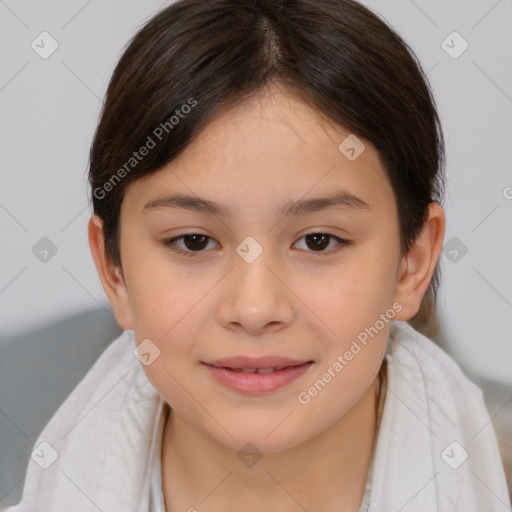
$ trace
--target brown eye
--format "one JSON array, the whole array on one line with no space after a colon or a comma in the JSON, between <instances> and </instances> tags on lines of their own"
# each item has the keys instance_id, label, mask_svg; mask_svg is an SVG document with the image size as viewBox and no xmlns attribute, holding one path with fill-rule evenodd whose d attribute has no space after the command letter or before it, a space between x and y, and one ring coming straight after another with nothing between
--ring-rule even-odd
<instances>
[{"instance_id":1,"label":"brown eye","mask_svg":"<svg viewBox=\"0 0 512 512\"><path fill-rule=\"evenodd\" d=\"M187 257L195 257L208 252L206 249L210 241L214 241L213 239L205 235L194 233L189 233L166 240L162 242L165 247L170 249L174 252ZM313 252L322 255L327 255L337 252L352 243L351 241L342 239L334 235L327 233L314 232L306 235L301 238L306 240L306 252ZM334 240L337 243L330 249L326 250L331 245ZM178 244L179 240L182 243L180 248Z\"/></svg>"},{"instance_id":2,"label":"brown eye","mask_svg":"<svg viewBox=\"0 0 512 512\"><path fill-rule=\"evenodd\" d=\"M185 247L193 251L199 251L205 248L207 244L208 237L198 234L193 234L189 235L184 235L183 240Z\"/></svg>"},{"instance_id":3,"label":"brown eye","mask_svg":"<svg viewBox=\"0 0 512 512\"><path fill-rule=\"evenodd\" d=\"M310 233L301 238L306 240L306 250L309 252L315 252L326 255L331 253L336 252L346 246L350 245L350 241L342 239L332 234L326 233L314 232L316 233ZM333 240L336 242L337 248L336 246L331 250L324 250L330 245Z\"/></svg>"},{"instance_id":4,"label":"brown eye","mask_svg":"<svg viewBox=\"0 0 512 512\"><path fill-rule=\"evenodd\" d=\"M164 246L179 254L192 257L197 255L193 253L202 253L207 246L209 241L213 241L214 240L205 235L194 233L182 235L163 241ZM177 241L182 241L182 248L178 247Z\"/></svg>"},{"instance_id":5,"label":"brown eye","mask_svg":"<svg viewBox=\"0 0 512 512\"><path fill-rule=\"evenodd\" d=\"M309 248L316 250L322 250L326 248L329 244L330 240L330 236L322 233L314 233L312 234L306 235L306 242Z\"/></svg>"}]
</instances>

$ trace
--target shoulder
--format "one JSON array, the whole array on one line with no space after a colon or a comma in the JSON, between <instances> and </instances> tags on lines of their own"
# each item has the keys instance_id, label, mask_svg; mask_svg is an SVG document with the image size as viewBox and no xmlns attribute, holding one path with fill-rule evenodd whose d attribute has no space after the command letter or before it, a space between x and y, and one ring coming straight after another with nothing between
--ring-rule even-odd
<instances>
[{"instance_id":1,"label":"shoulder","mask_svg":"<svg viewBox=\"0 0 512 512\"><path fill-rule=\"evenodd\" d=\"M57 410L45 430L54 426L62 429L65 423L70 423L82 416L87 408L96 404L98 400L109 401L116 399L118 393L107 393L115 386L119 388L117 384L130 379L130 375L134 378L141 374L140 364L134 354L135 346L133 332L125 330L105 348L103 352Z\"/></svg>"},{"instance_id":2,"label":"shoulder","mask_svg":"<svg viewBox=\"0 0 512 512\"><path fill-rule=\"evenodd\" d=\"M395 320L392 324L385 357L387 365L386 397L378 438L373 475L371 511L394 510L409 504L408 510L432 509L441 510L454 510L453 503L458 503L457 510L502 510L501 505L507 501L506 481L492 422L485 406L481 389L466 377L454 359L432 341L405 322ZM421 489L422 506L410 498L419 494L417 489ZM435 485L425 485L434 479ZM487 487L481 487L481 482L486 482Z\"/></svg>"},{"instance_id":3,"label":"shoulder","mask_svg":"<svg viewBox=\"0 0 512 512\"><path fill-rule=\"evenodd\" d=\"M392 324L386 356L388 367L388 388L395 413L402 410L402 421L409 421L411 415L437 434L438 438L448 442L452 439L458 439L468 445L477 440L485 444L494 442L492 428L482 390L467 377L453 358L431 340L405 322L400 321ZM475 436L484 426L488 426L484 435Z\"/></svg>"},{"instance_id":4,"label":"shoulder","mask_svg":"<svg viewBox=\"0 0 512 512\"><path fill-rule=\"evenodd\" d=\"M37 438L32 451L38 450L44 455L49 454L53 457L43 471L34 456L29 458L22 499L20 503L6 512L33 510L37 504L40 510L55 510L63 503L70 505L59 509L71 510L73 502L83 500L83 494L70 487L67 475L73 474L76 480L88 482L90 493L97 505L118 502L126 505L123 509L135 509L145 484L144 475L149 452L153 427L161 404L158 393L148 381L135 354L136 345L132 331L125 331L110 343L54 414ZM117 478L105 490L104 483L115 473ZM85 502L81 510L89 510L90 503Z\"/></svg>"}]
</instances>

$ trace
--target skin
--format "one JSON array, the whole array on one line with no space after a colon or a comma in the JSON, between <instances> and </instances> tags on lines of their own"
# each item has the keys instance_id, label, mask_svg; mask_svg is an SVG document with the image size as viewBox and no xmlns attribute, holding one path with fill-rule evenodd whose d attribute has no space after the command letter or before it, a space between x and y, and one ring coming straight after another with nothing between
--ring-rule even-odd
<instances>
[{"instance_id":1,"label":"skin","mask_svg":"<svg viewBox=\"0 0 512 512\"><path fill-rule=\"evenodd\" d=\"M122 270L110 262L105 253L101 220L94 215L89 222L89 242L102 284L122 329L133 329L137 344L148 337L162 351L152 364L143 368L149 380L172 408L164 429L162 448L163 489L167 510L231 511L235 495L237 511L329 511L358 512L363 495L375 436L377 376L388 340L390 322L306 405L296 399L327 371L364 328L371 326L397 301L401 307L394 320L408 320L417 313L441 251L445 227L443 207L433 201L424 229L407 255L400 257L398 216L394 194L374 148L365 140L366 150L352 162L337 149L349 131L327 120L284 89L273 86L252 99L216 117L175 161L149 176L131 183L126 190L120 214ZM212 378L201 362L235 355L275 355L315 361L305 374L279 390L259 396L250 396L227 389ZM287 200L325 196L343 188L367 202L369 209L335 207L283 218L275 212ZM229 205L235 215L227 217L162 206L144 210L144 204L170 193L185 193ZM192 232L209 236L200 253L180 238L175 246L196 256L177 255L162 241ZM248 264L235 250L248 235L254 238L264 251L254 262ZM246 468L236 454L249 441L264 455L255 465ZM334 238L320 250L304 236L311 233L328 233L353 242L342 248Z\"/></svg>"}]
</instances>

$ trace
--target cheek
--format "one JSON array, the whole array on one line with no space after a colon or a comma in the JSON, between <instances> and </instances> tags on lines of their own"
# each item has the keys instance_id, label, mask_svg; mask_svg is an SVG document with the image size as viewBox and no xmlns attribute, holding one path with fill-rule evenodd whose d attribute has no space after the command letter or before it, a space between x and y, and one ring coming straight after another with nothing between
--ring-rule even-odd
<instances>
[{"instance_id":1,"label":"cheek","mask_svg":"<svg viewBox=\"0 0 512 512\"><path fill-rule=\"evenodd\" d=\"M170 367L178 361L182 364L188 360L192 360L197 342L202 338L200 330L201 323L200 316L205 314L205 310L208 306L208 302L205 298L208 289L204 283L195 288L193 293L185 291L175 279L172 285L168 287L161 283L156 286L138 290L133 302L134 332L137 340L149 338L156 344L161 352L160 362L164 362Z\"/></svg>"},{"instance_id":2,"label":"cheek","mask_svg":"<svg viewBox=\"0 0 512 512\"><path fill-rule=\"evenodd\" d=\"M188 416L194 408L194 401L190 398L198 395L198 391L191 380L187 380L183 373L187 369L183 361L173 362L174 357L169 357L168 351L164 350L159 357L149 366L142 365L146 377L167 403L182 416Z\"/></svg>"},{"instance_id":3,"label":"cheek","mask_svg":"<svg viewBox=\"0 0 512 512\"><path fill-rule=\"evenodd\" d=\"M211 286L209 282L198 281L196 286L191 286L189 280L179 276L162 273L144 273L142 267L136 276L132 274L133 291L130 301L134 320L133 329L137 344L148 338L154 344L159 355L151 365L142 367L147 377L154 386L175 409L180 410L180 403L174 400L184 395L183 386L190 387L191 383L187 378L187 374L194 370L198 360L197 349L200 340L205 338L201 334L199 316L203 314L208 306L205 296Z\"/></svg>"},{"instance_id":4,"label":"cheek","mask_svg":"<svg viewBox=\"0 0 512 512\"><path fill-rule=\"evenodd\" d=\"M207 306L201 299L201 290L197 290L195 294L184 293L182 297L178 292L169 292L166 287L159 286L148 294L141 293L137 296L134 329L134 335L139 344L143 339L150 339L159 355L150 366L143 366L144 372L151 383L159 392L171 407L183 415L189 414L191 407L190 395L197 396L199 391L195 381L191 376L196 374L199 363L198 348L205 337L200 328L200 323L197 316L205 312L201 309Z\"/></svg>"},{"instance_id":5,"label":"cheek","mask_svg":"<svg viewBox=\"0 0 512 512\"><path fill-rule=\"evenodd\" d=\"M325 352L315 372L307 382L302 383L301 392L297 397L297 401L305 414L311 417L323 417L324 428L343 415L359 400L377 376L384 357L392 321L397 312L393 305L370 294L354 292L355 300L343 302L346 307L342 313L337 316L333 315L331 321L336 334L323 340Z\"/></svg>"},{"instance_id":6,"label":"cheek","mask_svg":"<svg viewBox=\"0 0 512 512\"><path fill-rule=\"evenodd\" d=\"M152 249L133 255L130 262L128 280L130 284L130 305L134 322L134 330L139 331L142 336L165 339L174 336L174 332L192 327L194 316L201 311L205 301L203 300L214 283L215 277L206 273L201 275L182 265L173 264L156 249Z\"/></svg>"},{"instance_id":7,"label":"cheek","mask_svg":"<svg viewBox=\"0 0 512 512\"><path fill-rule=\"evenodd\" d=\"M325 384L325 391L318 392L318 400L307 393L306 400L316 401L315 407L333 407L338 397L344 397L345 402L342 407L350 407L376 376L383 359L391 324L399 309L399 305L394 307L395 275L395 252L389 249L386 254L384 242L374 241L356 254L340 269L329 288L329 300L325 302L325 309L320 309L321 317L330 328L329 333L324 339L325 357L317 373L320 387ZM317 393L316 388L312 388L312 394Z\"/></svg>"},{"instance_id":8,"label":"cheek","mask_svg":"<svg viewBox=\"0 0 512 512\"><path fill-rule=\"evenodd\" d=\"M364 347L360 346L359 353L354 353L348 361L345 353L335 354L323 368L319 368L317 373L304 387L297 396L297 413L309 418L316 418L321 425L315 425L322 430L326 429L346 414L361 398L375 380L382 361L385 345L375 338L372 346Z\"/></svg>"},{"instance_id":9,"label":"cheek","mask_svg":"<svg viewBox=\"0 0 512 512\"><path fill-rule=\"evenodd\" d=\"M387 253L379 248L379 243L367 243L366 246L354 252L342 262L330 276L329 283L322 291L316 287L313 296L315 298L316 308L338 337L346 339L356 336L359 330L374 324L376 320L392 306L395 294L396 284L395 280L396 266L395 255L392 251Z\"/></svg>"}]
</instances>

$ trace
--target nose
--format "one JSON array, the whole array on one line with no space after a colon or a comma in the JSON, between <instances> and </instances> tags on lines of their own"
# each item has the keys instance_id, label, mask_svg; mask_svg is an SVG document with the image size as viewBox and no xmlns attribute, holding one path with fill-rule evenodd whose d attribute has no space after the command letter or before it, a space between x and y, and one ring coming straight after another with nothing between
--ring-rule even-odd
<instances>
[{"instance_id":1,"label":"nose","mask_svg":"<svg viewBox=\"0 0 512 512\"><path fill-rule=\"evenodd\" d=\"M294 315L293 295L286 274L276 261L272 259L270 250L264 250L257 259L249 263L236 254L233 262L235 267L227 274L221 293L221 302L218 309L218 321L225 328L255 335L278 331L290 324Z\"/></svg>"}]
</instances>

